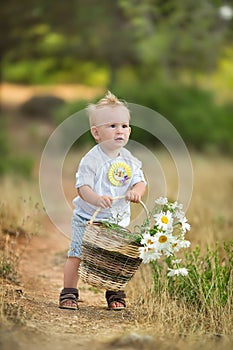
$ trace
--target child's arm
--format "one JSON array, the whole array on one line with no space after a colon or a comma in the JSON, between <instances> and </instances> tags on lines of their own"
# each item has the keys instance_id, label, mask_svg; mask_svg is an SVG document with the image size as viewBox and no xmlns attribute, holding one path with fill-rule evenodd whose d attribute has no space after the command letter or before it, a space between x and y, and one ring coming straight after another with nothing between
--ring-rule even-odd
<instances>
[{"instance_id":1,"label":"child's arm","mask_svg":"<svg viewBox=\"0 0 233 350\"><path fill-rule=\"evenodd\" d=\"M95 192L88 186L86 185L84 185L77 189L77 190L80 197L85 201L95 206L103 208L111 208L112 206L112 204L113 198L109 196L101 196L99 195Z\"/></svg>"},{"instance_id":2,"label":"child's arm","mask_svg":"<svg viewBox=\"0 0 233 350\"><path fill-rule=\"evenodd\" d=\"M146 189L146 186L144 182L143 181L134 185L131 190L127 191L126 196L126 200L136 203L138 203L140 202L142 197L145 193Z\"/></svg>"}]
</instances>

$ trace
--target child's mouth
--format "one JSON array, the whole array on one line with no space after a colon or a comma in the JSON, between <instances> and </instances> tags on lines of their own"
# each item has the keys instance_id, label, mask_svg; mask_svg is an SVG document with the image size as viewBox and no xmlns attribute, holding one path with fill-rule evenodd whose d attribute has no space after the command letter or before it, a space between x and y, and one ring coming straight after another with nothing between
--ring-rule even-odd
<instances>
[{"instance_id":1,"label":"child's mouth","mask_svg":"<svg viewBox=\"0 0 233 350\"><path fill-rule=\"evenodd\" d=\"M123 141L124 139L120 137L115 139L117 141Z\"/></svg>"}]
</instances>

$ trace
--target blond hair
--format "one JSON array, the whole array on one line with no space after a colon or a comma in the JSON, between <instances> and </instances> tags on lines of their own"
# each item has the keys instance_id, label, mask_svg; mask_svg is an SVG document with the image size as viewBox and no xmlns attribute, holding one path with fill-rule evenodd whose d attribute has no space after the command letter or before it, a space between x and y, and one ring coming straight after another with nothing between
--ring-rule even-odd
<instances>
[{"instance_id":1,"label":"blond hair","mask_svg":"<svg viewBox=\"0 0 233 350\"><path fill-rule=\"evenodd\" d=\"M96 119L99 114L99 110L106 107L114 108L119 107L124 107L122 108L126 110L124 111L128 113L130 120L130 114L125 102L120 101L116 96L109 91L108 91L106 95L95 104L89 104L87 108L86 108L89 118L89 122L91 127L95 125L96 123Z\"/></svg>"}]
</instances>

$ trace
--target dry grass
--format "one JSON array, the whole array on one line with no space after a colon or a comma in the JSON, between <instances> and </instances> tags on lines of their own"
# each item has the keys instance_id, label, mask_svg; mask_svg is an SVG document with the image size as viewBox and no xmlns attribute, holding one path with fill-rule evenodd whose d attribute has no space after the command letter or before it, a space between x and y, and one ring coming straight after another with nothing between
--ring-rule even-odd
<instances>
[{"instance_id":1,"label":"dry grass","mask_svg":"<svg viewBox=\"0 0 233 350\"><path fill-rule=\"evenodd\" d=\"M231 160L221 156L210 158L205 156L195 155L191 158L193 159L194 173L194 189L191 203L187 214L191 221L192 225L192 231L190 237L193 244L199 244L202 246L207 243L212 245L217 241L232 240L232 230L233 226L232 211L233 183L233 164Z\"/></svg>"},{"instance_id":2,"label":"dry grass","mask_svg":"<svg viewBox=\"0 0 233 350\"><path fill-rule=\"evenodd\" d=\"M37 234L41 228L39 223L41 211L41 206L38 199L39 197L36 191L35 183L26 181L21 179L3 178L1 181L0 218L0 247L1 251L0 256L0 276L1 276L13 282L18 282L17 265L18 267L19 260L22 256L32 237Z\"/></svg>"},{"instance_id":3,"label":"dry grass","mask_svg":"<svg viewBox=\"0 0 233 350\"><path fill-rule=\"evenodd\" d=\"M154 334L160 334L160 336L174 336L179 335L185 337L195 335L212 334L219 335L219 336L232 334L232 301L223 307L216 305L211 305L202 311L195 306L190 305L186 302L178 299L171 298L165 288L162 295L158 296L154 291L152 281L153 276L147 266L143 266L136 274L133 281L127 286L127 293L129 300L133 300L133 304L135 308L135 316L139 323L146 325L149 329L153 323Z\"/></svg>"}]
</instances>

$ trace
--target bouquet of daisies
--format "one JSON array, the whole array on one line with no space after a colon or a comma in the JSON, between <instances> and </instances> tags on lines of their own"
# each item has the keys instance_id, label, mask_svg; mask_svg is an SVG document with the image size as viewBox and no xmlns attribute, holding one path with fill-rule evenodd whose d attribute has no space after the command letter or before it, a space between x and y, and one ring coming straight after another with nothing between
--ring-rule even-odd
<instances>
[{"instance_id":1,"label":"bouquet of daisies","mask_svg":"<svg viewBox=\"0 0 233 350\"><path fill-rule=\"evenodd\" d=\"M190 247L190 241L186 240L185 237L186 232L190 230L190 226L188 223L184 213L182 204L175 202L169 202L166 197L161 197L155 201L155 207L151 213L150 211L150 216L140 228L140 242L139 253L143 263L149 263L158 260L163 257L167 258L170 257L174 259L172 262L179 268L173 269L169 268L168 276L182 275L185 276L189 273L186 268L180 266L181 259L176 259L176 254L181 249Z\"/></svg>"}]
</instances>

